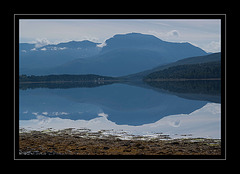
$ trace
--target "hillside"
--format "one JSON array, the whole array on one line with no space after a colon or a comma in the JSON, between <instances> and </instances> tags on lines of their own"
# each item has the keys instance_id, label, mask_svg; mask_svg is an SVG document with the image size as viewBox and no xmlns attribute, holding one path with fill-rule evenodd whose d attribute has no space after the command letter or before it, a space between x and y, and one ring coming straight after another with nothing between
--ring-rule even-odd
<instances>
[{"instance_id":1,"label":"hillside","mask_svg":"<svg viewBox=\"0 0 240 174\"><path fill-rule=\"evenodd\" d=\"M221 61L221 53L219 52L220 53L215 53L203 56L199 56L186 58L175 62L163 65L158 66L152 69L144 71L138 73L132 74L126 76L122 76L121 78L131 80L141 79L145 76L146 76L151 73L162 70L175 66L184 65L197 64L210 62Z\"/></svg>"},{"instance_id":2,"label":"hillside","mask_svg":"<svg viewBox=\"0 0 240 174\"><path fill-rule=\"evenodd\" d=\"M221 62L219 61L216 61L212 62L195 64L189 64L174 66L168 68L163 70L158 71L151 73L144 77L144 80L148 80L165 79L202 79L217 78L221 78Z\"/></svg>"}]
</instances>

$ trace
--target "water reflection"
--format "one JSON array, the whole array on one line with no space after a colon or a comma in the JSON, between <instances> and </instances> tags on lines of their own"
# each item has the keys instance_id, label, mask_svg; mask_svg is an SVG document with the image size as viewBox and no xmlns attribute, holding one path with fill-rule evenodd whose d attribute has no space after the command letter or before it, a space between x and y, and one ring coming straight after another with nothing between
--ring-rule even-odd
<instances>
[{"instance_id":1,"label":"water reflection","mask_svg":"<svg viewBox=\"0 0 240 174\"><path fill-rule=\"evenodd\" d=\"M221 103L221 80L190 80L186 81L151 81L146 83L156 89L161 89L178 96L185 98L197 100L204 100L219 103Z\"/></svg>"},{"instance_id":2,"label":"water reflection","mask_svg":"<svg viewBox=\"0 0 240 174\"><path fill-rule=\"evenodd\" d=\"M150 137L162 137L164 134L171 138L191 137L212 138L221 138L220 119L220 104L208 103L204 107L189 114L182 114L167 116L153 123L145 124L137 126L125 125L119 125L115 123L108 119L108 115L104 113L99 113L97 117L90 120L81 120L61 119L58 117L50 117L39 115L35 119L29 120L20 120L20 127L32 130L45 130L51 128L51 130L65 129L69 128L73 128L84 131L89 130L96 132L102 131L106 134L116 135L120 138L125 139L131 138L137 135L141 135L147 138Z\"/></svg>"},{"instance_id":3,"label":"water reflection","mask_svg":"<svg viewBox=\"0 0 240 174\"><path fill-rule=\"evenodd\" d=\"M176 130L175 134L180 134L181 130L188 130L189 134L194 129L197 136L195 128L201 125L201 132L207 132L202 129L211 130L219 135L220 115L220 104L212 104L208 102L220 103L220 82L172 82L150 83L148 84L140 82L134 83L127 82L127 84L122 84L118 83L106 85L106 83L85 85L75 84L74 88L70 88L70 84L57 86L37 86L37 84L31 87L29 83L27 87L21 86L20 94L19 111L20 126L25 127L40 128L55 127L59 129L67 127L83 127L93 129L100 129L104 128L115 129L127 129L132 132L145 134L151 132L159 132L163 131L172 133ZM206 114L200 114L193 116L191 115L199 110Z\"/></svg>"}]
</instances>

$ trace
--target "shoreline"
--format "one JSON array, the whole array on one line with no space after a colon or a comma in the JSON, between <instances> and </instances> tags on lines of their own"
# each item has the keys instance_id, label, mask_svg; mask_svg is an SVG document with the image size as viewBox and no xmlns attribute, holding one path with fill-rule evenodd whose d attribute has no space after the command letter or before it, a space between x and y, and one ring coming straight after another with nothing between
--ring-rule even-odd
<instances>
[{"instance_id":1,"label":"shoreline","mask_svg":"<svg viewBox=\"0 0 240 174\"><path fill-rule=\"evenodd\" d=\"M174 79L168 78L170 79L149 79L143 80L149 82L153 81L157 82L166 81L214 81L219 80L220 82L221 78L210 78L196 79L188 79L184 78Z\"/></svg>"},{"instance_id":2,"label":"shoreline","mask_svg":"<svg viewBox=\"0 0 240 174\"><path fill-rule=\"evenodd\" d=\"M32 84L38 83L36 84L40 83L38 84L45 83L87 83L85 82L89 83L93 83L104 82L118 82L122 80L85 80L77 81L73 81L69 80L71 81L67 81L61 80L63 81L19 81L19 84L29 84L34 83Z\"/></svg>"},{"instance_id":3,"label":"shoreline","mask_svg":"<svg viewBox=\"0 0 240 174\"><path fill-rule=\"evenodd\" d=\"M76 133L72 133L71 129L64 129L66 130L52 131L41 131L19 132L19 155L221 155L221 139L194 138L190 138L170 139L168 137L164 137L147 139L141 139L141 137L137 137L132 139L126 140L121 139L113 135L108 135L103 137L97 136L102 133L95 132L82 136L81 132Z\"/></svg>"},{"instance_id":4,"label":"shoreline","mask_svg":"<svg viewBox=\"0 0 240 174\"><path fill-rule=\"evenodd\" d=\"M68 81L64 80L56 81L19 81L19 84L22 84L41 83L39 84L44 83L78 83L89 82L93 83L100 82L127 82L132 80L120 79L116 79L114 80L86 80L74 81L70 80ZM168 78L170 79L147 79L143 81L212 81L221 80L221 78L211 78L195 79L188 79L184 78L174 79Z\"/></svg>"}]
</instances>

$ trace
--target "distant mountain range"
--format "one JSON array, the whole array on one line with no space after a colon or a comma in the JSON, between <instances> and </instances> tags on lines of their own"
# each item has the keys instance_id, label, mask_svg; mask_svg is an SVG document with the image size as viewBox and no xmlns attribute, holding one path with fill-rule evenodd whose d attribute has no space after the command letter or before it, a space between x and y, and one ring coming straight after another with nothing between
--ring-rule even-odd
<instances>
[{"instance_id":1,"label":"distant mountain range","mask_svg":"<svg viewBox=\"0 0 240 174\"><path fill-rule=\"evenodd\" d=\"M26 72L30 72L26 74L36 74L38 70L38 69L42 69L44 74L44 70L48 68L52 68L63 64L75 59L87 57L95 55L99 53L101 49L96 46L100 43L89 42L91 41L83 41L79 41L81 42L73 41L65 43L61 43L54 45L47 45L40 47L35 47L35 44L21 43L19 45L20 69L20 73L26 71Z\"/></svg>"},{"instance_id":2,"label":"distant mountain range","mask_svg":"<svg viewBox=\"0 0 240 174\"><path fill-rule=\"evenodd\" d=\"M127 34L118 34L105 41L105 46L100 46L100 43L96 43L88 41L73 41L65 43L61 43L54 45L46 45L41 47L37 47L33 44L20 43L19 48L19 54L20 74L35 75L60 74L94 74L106 76L125 76L137 73L154 68L158 66L164 65L181 60L185 58L196 56L203 56L208 55L205 51L189 43L176 43L164 41L152 35L137 33L131 33Z\"/></svg>"}]
</instances>

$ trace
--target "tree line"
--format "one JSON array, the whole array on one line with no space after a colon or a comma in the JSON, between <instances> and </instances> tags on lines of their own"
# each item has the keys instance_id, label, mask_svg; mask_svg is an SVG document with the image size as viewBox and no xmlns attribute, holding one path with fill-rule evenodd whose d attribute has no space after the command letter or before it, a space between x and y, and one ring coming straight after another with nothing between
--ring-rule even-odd
<instances>
[{"instance_id":1,"label":"tree line","mask_svg":"<svg viewBox=\"0 0 240 174\"><path fill-rule=\"evenodd\" d=\"M41 76L29 75L31 76L24 75L20 75L19 77L19 81L22 82L46 82L63 81L68 81L72 82L77 81L100 81L109 80L113 80L116 78L111 77L95 75L94 74L80 75L75 75L64 74L60 75L49 75Z\"/></svg>"}]
</instances>

